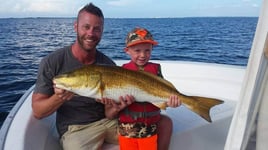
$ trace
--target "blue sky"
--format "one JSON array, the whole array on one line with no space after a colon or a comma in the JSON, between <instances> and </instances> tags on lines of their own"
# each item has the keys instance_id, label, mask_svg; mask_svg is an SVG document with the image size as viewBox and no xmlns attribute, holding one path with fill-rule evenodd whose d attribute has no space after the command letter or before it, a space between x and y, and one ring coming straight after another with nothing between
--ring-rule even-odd
<instances>
[{"instance_id":1,"label":"blue sky","mask_svg":"<svg viewBox=\"0 0 268 150\"><path fill-rule=\"evenodd\" d=\"M94 0L90 1L84 0L7 0L1 2L0 9L0 18L16 17L20 18L25 17L75 17L79 9L88 2L92 2L103 10L105 17L110 18L144 18L167 17L192 17L211 16L215 17L222 16L258 16L260 11L261 7L262 0Z\"/></svg>"}]
</instances>

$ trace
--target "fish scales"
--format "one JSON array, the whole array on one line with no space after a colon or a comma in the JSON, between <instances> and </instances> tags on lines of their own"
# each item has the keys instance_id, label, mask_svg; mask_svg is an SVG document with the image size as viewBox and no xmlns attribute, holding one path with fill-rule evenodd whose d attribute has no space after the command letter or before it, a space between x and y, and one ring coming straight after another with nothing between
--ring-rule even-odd
<instances>
[{"instance_id":1,"label":"fish scales","mask_svg":"<svg viewBox=\"0 0 268 150\"><path fill-rule=\"evenodd\" d=\"M139 93L143 91L143 95L147 95L147 97L140 97L142 98L136 100L140 101L144 101L148 97L153 97L155 98L150 101L157 102L166 101L169 97L171 92L175 94L178 91L171 91L175 89L168 86L162 86L165 85L161 83L162 80L158 80L159 77L145 73L141 72L138 75L136 71L131 71L124 69L116 67L109 67L109 69L106 68L103 74L103 79L105 86L106 89L113 88L117 89L128 88L125 92L129 94L133 93L134 95L138 95ZM122 93L119 95L117 95L117 98L122 95ZM113 77L111 81L111 76ZM123 81L127 81L128 82L123 82ZM139 91L140 92L135 92L135 91ZM144 94L147 93L149 94Z\"/></svg>"}]
</instances>

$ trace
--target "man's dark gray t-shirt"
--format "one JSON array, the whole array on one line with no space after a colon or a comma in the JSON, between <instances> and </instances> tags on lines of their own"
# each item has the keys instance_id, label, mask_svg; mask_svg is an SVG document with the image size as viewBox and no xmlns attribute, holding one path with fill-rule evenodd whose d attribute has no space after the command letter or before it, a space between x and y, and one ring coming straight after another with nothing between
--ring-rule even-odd
<instances>
[{"instance_id":1,"label":"man's dark gray t-shirt","mask_svg":"<svg viewBox=\"0 0 268 150\"><path fill-rule=\"evenodd\" d=\"M87 124L93 122L97 121L105 117L104 109L104 105L95 101L94 99L79 96L75 95L70 101L66 101L57 111L56 116L56 122L58 131L61 137L67 130L69 125ZM69 72L75 69L79 68L84 65L76 59L73 55L71 50L71 46L69 46L58 50L54 52L43 58L40 64L37 77L34 93L39 93L49 95L53 95L54 93L53 83L52 81L55 76L64 73ZM94 64L99 64L116 65L113 61L102 53L97 50L96 56L96 60Z\"/></svg>"}]
</instances>

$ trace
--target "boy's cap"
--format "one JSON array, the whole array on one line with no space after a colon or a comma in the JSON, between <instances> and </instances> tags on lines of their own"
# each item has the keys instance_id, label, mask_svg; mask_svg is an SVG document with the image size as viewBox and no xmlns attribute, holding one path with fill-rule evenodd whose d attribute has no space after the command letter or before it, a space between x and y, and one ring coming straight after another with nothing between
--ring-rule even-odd
<instances>
[{"instance_id":1,"label":"boy's cap","mask_svg":"<svg viewBox=\"0 0 268 150\"><path fill-rule=\"evenodd\" d=\"M150 43L154 45L156 45L159 43L155 41L152 36L150 32L147 30L143 28L136 28L134 29L130 32L128 34L126 40L126 47L129 47L137 44L144 43Z\"/></svg>"}]
</instances>

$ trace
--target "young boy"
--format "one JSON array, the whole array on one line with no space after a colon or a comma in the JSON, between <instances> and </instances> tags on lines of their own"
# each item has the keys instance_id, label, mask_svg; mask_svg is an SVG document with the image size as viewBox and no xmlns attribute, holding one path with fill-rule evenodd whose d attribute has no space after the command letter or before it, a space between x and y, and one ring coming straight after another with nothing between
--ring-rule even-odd
<instances>
[{"instance_id":1,"label":"young boy","mask_svg":"<svg viewBox=\"0 0 268 150\"><path fill-rule=\"evenodd\" d=\"M121 111L119 115L119 136L120 150L157 150L157 137L158 139L157 130L157 123L160 119L160 109L153 104L148 102L135 102L130 105ZM152 50L154 46L158 44L153 38L149 31L143 28L136 28L127 35L126 41L126 46L125 51L131 58L130 62L122 65L122 67L127 69L134 70L138 71L139 70L145 71L156 75L162 77L161 69L160 64L149 62ZM168 102L166 106L175 107L181 105L178 97L173 95Z\"/></svg>"}]
</instances>

